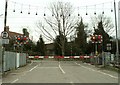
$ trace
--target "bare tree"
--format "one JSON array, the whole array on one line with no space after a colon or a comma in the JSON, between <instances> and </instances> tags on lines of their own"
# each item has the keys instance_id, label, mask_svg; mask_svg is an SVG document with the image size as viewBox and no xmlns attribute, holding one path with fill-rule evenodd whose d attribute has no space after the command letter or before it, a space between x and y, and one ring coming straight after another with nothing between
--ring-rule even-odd
<instances>
[{"instance_id":1,"label":"bare tree","mask_svg":"<svg viewBox=\"0 0 120 85\"><path fill-rule=\"evenodd\" d=\"M39 29L47 39L52 40L54 41L56 36L58 35L61 36L65 36L60 38L62 40L60 40L62 44L61 45L58 43L60 46L62 51L62 55L64 55L64 48L65 50L64 46L65 47L64 45L65 41L65 37L67 37L71 35L72 33L72 36L75 32L75 28L74 30L75 24L76 26L79 20L75 18L74 13L73 15L74 10L71 4L70 3L58 2L54 2L56 3L52 3L49 8L48 8L51 14L51 15L44 16L44 19L46 24L43 24L43 23L39 21L37 24L37 26Z\"/></svg>"},{"instance_id":2,"label":"bare tree","mask_svg":"<svg viewBox=\"0 0 120 85\"><path fill-rule=\"evenodd\" d=\"M102 14L94 17L91 17L93 27L95 27L99 24L97 23L101 21L103 22L103 25L105 32L109 34L110 36L115 30L114 29L114 25L110 17L105 16L105 15Z\"/></svg>"}]
</instances>

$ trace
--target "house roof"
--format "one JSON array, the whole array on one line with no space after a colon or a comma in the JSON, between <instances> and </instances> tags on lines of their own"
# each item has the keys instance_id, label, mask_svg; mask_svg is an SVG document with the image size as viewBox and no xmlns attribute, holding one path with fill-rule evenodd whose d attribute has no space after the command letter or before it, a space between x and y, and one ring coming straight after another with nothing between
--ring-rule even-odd
<instances>
[{"instance_id":1,"label":"house roof","mask_svg":"<svg viewBox=\"0 0 120 85\"><path fill-rule=\"evenodd\" d=\"M8 32L9 36L9 38L12 38L16 36L23 36L23 34L15 32L9 31L10 27L9 29L9 26L6 26L5 30Z\"/></svg>"},{"instance_id":2,"label":"house roof","mask_svg":"<svg viewBox=\"0 0 120 85\"><path fill-rule=\"evenodd\" d=\"M10 31L8 31L9 37L10 38L17 36L23 36L23 34L18 33Z\"/></svg>"},{"instance_id":3,"label":"house roof","mask_svg":"<svg viewBox=\"0 0 120 85\"><path fill-rule=\"evenodd\" d=\"M54 43L48 43L50 44L46 44L44 45L48 48L46 49L53 49L54 47Z\"/></svg>"}]
</instances>

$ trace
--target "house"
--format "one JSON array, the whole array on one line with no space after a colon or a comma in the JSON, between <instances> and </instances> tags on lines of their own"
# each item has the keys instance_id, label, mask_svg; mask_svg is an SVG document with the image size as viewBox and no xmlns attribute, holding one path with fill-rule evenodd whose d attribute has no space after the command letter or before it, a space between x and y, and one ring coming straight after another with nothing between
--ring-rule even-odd
<instances>
[{"instance_id":1,"label":"house","mask_svg":"<svg viewBox=\"0 0 120 85\"><path fill-rule=\"evenodd\" d=\"M10 51L11 50L13 50L22 44L17 45L18 43L17 41L16 43L16 38L17 40L16 36L20 36L20 37L24 35L21 33L13 32L8 29L10 29L9 26L6 26L5 30L8 34L9 44L6 44L5 46L5 50ZM1 38L1 40L2 40L2 39Z\"/></svg>"},{"instance_id":2,"label":"house","mask_svg":"<svg viewBox=\"0 0 120 85\"><path fill-rule=\"evenodd\" d=\"M15 32L10 31L9 28L10 30L9 26L5 26L7 27L5 29L7 33L8 31L9 38L10 40L15 38L15 36L23 36L23 34Z\"/></svg>"},{"instance_id":3,"label":"house","mask_svg":"<svg viewBox=\"0 0 120 85\"><path fill-rule=\"evenodd\" d=\"M50 56L54 56L55 52L54 54L54 43L48 43L50 44L45 44L46 48L46 55Z\"/></svg>"}]
</instances>

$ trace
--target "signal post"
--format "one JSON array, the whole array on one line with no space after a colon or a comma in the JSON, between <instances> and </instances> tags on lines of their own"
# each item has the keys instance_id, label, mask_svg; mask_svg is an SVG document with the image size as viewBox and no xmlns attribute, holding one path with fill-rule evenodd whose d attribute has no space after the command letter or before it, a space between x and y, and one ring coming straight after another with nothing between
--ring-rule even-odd
<instances>
[{"instance_id":1,"label":"signal post","mask_svg":"<svg viewBox=\"0 0 120 85\"><path fill-rule=\"evenodd\" d=\"M95 60L96 64L98 63L97 60L98 52L97 48L98 50L98 43L102 43L103 40L102 37L103 39L102 35L92 35L91 38L92 43L96 44L95 45L95 56L96 56Z\"/></svg>"}]
</instances>

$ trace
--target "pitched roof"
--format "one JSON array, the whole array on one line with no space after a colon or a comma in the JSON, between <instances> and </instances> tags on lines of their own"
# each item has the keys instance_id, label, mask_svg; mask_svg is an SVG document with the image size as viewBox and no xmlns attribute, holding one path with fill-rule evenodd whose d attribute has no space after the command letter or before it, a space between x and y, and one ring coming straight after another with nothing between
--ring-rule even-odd
<instances>
[{"instance_id":1,"label":"pitched roof","mask_svg":"<svg viewBox=\"0 0 120 85\"><path fill-rule=\"evenodd\" d=\"M12 38L16 36L23 36L23 34L10 31L8 31L9 37L10 38Z\"/></svg>"},{"instance_id":2,"label":"pitched roof","mask_svg":"<svg viewBox=\"0 0 120 85\"><path fill-rule=\"evenodd\" d=\"M54 48L54 44L52 43L48 43L50 44L45 44L48 50L49 49L53 49Z\"/></svg>"},{"instance_id":3,"label":"pitched roof","mask_svg":"<svg viewBox=\"0 0 120 85\"><path fill-rule=\"evenodd\" d=\"M12 38L16 36L23 36L23 34L15 32L9 31L10 27L9 29L9 26L6 26L5 30L8 32L9 36L9 38Z\"/></svg>"}]
</instances>

